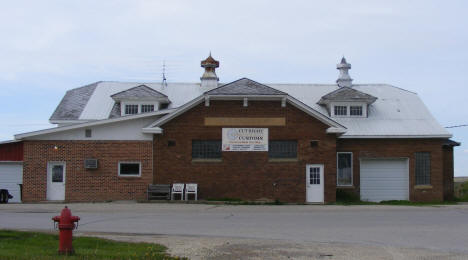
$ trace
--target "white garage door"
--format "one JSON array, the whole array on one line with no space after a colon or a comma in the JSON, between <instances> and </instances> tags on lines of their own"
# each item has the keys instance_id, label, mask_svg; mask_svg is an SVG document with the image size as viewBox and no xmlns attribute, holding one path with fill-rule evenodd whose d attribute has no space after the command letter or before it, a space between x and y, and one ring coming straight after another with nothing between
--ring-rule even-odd
<instances>
[{"instance_id":1,"label":"white garage door","mask_svg":"<svg viewBox=\"0 0 468 260\"><path fill-rule=\"evenodd\" d=\"M17 184L22 184L23 166L21 163L8 163L0 162L0 189L8 189L10 194L14 197L8 202L21 202L20 186Z\"/></svg>"},{"instance_id":2,"label":"white garage door","mask_svg":"<svg viewBox=\"0 0 468 260\"><path fill-rule=\"evenodd\" d=\"M362 159L360 165L360 190L361 200L366 201L372 201L377 202L385 200L409 200L409 176L407 159Z\"/></svg>"}]
</instances>

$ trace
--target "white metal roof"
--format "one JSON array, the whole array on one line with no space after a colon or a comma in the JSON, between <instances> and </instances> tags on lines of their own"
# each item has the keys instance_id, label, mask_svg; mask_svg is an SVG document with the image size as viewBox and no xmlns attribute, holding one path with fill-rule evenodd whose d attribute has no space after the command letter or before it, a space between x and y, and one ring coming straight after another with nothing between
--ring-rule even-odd
<instances>
[{"instance_id":1,"label":"white metal roof","mask_svg":"<svg viewBox=\"0 0 468 260\"><path fill-rule=\"evenodd\" d=\"M428 137L439 137L448 138L452 135L437 122L416 93L385 84L356 84L353 88L367 94L377 97L376 102L369 106L369 113L367 118L332 118L332 120L348 128L341 138L374 138L391 137L395 138ZM167 87L159 83L113 82L98 82L96 88L87 102L79 118L81 120L99 120L108 119L115 101L110 97L114 94L142 84L168 96L171 103L169 108L178 108L200 96L210 89L203 89L199 83L168 83ZM337 84L270 84L265 85L284 92L324 115L329 115L325 107L317 104L321 97L337 89Z\"/></svg>"},{"instance_id":2,"label":"white metal roof","mask_svg":"<svg viewBox=\"0 0 468 260\"><path fill-rule=\"evenodd\" d=\"M333 119L347 128L346 133L341 136L342 138L351 137L415 137L451 137L451 134L436 121L417 94L409 91L385 84L359 84L352 87L362 92L369 94L378 98L373 104L369 106L369 113L367 118L348 118L338 117ZM325 114L328 114L326 108L317 104L322 96L339 88L336 84L325 85L309 84L266 84L272 87L288 93L315 109L320 111Z\"/></svg>"},{"instance_id":3,"label":"white metal roof","mask_svg":"<svg viewBox=\"0 0 468 260\"><path fill-rule=\"evenodd\" d=\"M169 107L172 108L178 107L186 103L192 99L200 95L203 91L202 91L199 83L169 83L167 87L159 83L112 82L99 82L97 86L78 119L85 120L94 120L107 119L109 116L115 102L111 97L114 94L143 84L169 97L171 103Z\"/></svg>"}]
</instances>

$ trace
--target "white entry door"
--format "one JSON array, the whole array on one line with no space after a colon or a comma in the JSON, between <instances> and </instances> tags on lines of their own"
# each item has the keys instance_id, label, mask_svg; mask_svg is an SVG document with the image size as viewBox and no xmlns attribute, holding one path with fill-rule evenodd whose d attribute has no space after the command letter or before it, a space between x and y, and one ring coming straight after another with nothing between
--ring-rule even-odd
<instances>
[{"instance_id":1,"label":"white entry door","mask_svg":"<svg viewBox=\"0 0 468 260\"><path fill-rule=\"evenodd\" d=\"M324 203L324 169L323 165L319 164L314 164L312 165L306 165L306 194L307 202L314 203Z\"/></svg>"},{"instance_id":2,"label":"white entry door","mask_svg":"<svg viewBox=\"0 0 468 260\"><path fill-rule=\"evenodd\" d=\"M64 162L51 162L48 164L47 183L47 200L65 200L65 178L66 174L65 172L66 166Z\"/></svg>"}]
</instances>

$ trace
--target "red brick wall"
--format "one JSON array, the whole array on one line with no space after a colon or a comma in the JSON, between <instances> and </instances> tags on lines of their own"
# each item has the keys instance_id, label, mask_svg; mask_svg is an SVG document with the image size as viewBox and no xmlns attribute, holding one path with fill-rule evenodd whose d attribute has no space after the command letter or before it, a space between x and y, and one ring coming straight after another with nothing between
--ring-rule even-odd
<instances>
[{"instance_id":1,"label":"red brick wall","mask_svg":"<svg viewBox=\"0 0 468 260\"><path fill-rule=\"evenodd\" d=\"M179 182L185 183L194 182L199 184L199 197L204 199L215 198L238 198L246 200L267 199L277 199L288 202L306 202L305 171L306 164L324 164L325 172L325 202L335 202L336 172L336 164L335 155L336 137L325 133L327 126L289 104L285 107L281 107L281 102L263 101L249 101L248 107L243 107L242 101L211 101L209 107L201 104L162 126L163 134L154 136L154 160L155 164L154 175L154 183L167 184ZM269 127L269 140L298 140L298 160L293 162L269 162L268 152L222 152L222 162L192 162L191 153L193 139L216 139L221 140L222 127L204 125L204 117L286 117L286 126ZM319 140L319 147L311 147L310 140ZM168 140L176 141L176 146L168 147Z\"/></svg>"},{"instance_id":2,"label":"red brick wall","mask_svg":"<svg viewBox=\"0 0 468 260\"><path fill-rule=\"evenodd\" d=\"M416 201L439 201L448 196L453 185L453 152L443 150L441 139L336 139L335 135L326 134L327 126L289 104L282 108L280 102L264 101L250 101L248 107L242 107L242 101L211 101L210 107L199 105L162 126L163 135L154 135L154 142L148 141L24 141L23 199L25 202L46 200L47 179L47 161L66 161L66 201L140 200L146 198L146 188L149 183L185 183L194 182L199 184L199 199L218 198L238 198L246 200L268 199L289 202L306 202L305 171L306 164L323 164L325 171L325 202L334 202L336 198L336 152L353 152L353 179L355 192L359 192L359 158L394 157L409 157L410 185L410 199ZM193 139L221 139L222 127L204 125L204 117L286 117L286 126L269 127L269 140L298 140L298 157L297 161L275 162L268 160L268 152L223 152L221 162L194 162L191 157L191 145ZM414 189L414 152L431 152L431 189ZM118 177L118 161L142 161L142 177ZM88 158L97 158L99 162L99 170L84 170L84 161ZM311 147L310 140L319 140L318 147ZM168 146L168 140L175 141L175 146Z\"/></svg>"},{"instance_id":3,"label":"red brick wall","mask_svg":"<svg viewBox=\"0 0 468 260\"><path fill-rule=\"evenodd\" d=\"M46 200L47 178L47 163L51 161L66 161L66 180L65 197L66 201L94 201L117 200L137 200L146 199L146 186L152 182L152 141L24 141L23 185L23 201L28 202ZM141 161L141 177L118 177L118 165L118 161ZM97 170L84 170L84 160L88 158L94 158L98 159L99 166ZM59 147L56 151L53 146Z\"/></svg>"},{"instance_id":4,"label":"red brick wall","mask_svg":"<svg viewBox=\"0 0 468 260\"><path fill-rule=\"evenodd\" d=\"M359 160L362 158L373 158L384 157L395 158L402 157L409 158L410 190L410 200L415 201L443 201L443 185L444 171L442 146L443 140L439 139L339 139L337 145L337 152L353 152L353 182L356 192L359 192L360 182L360 167ZM415 173L414 152L431 152L431 189L415 189Z\"/></svg>"}]
</instances>

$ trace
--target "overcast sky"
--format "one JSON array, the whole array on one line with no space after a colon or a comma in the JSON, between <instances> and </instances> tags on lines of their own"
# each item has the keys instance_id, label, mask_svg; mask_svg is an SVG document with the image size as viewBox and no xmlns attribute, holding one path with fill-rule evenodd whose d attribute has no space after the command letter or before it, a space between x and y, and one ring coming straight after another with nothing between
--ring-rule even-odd
<instances>
[{"instance_id":1,"label":"overcast sky","mask_svg":"<svg viewBox=\"0 0 468 260\"><path fill-rule=\"evenodd\" d=\"M468 1L252 1L3 1L0 10L0 97L3 108L0 112L0 140L12 139L14 134L49 127L48 119L63 96L66 90L102 80L152 82L161 80L162 62L166 61L168 82L197 82L202 73L200 62L210 52L221 62L217 72L221 82L228 82L245 76L264 83L334 83L338 75L336 65L343 54L352 65L351 75L356 83L387 83L418 93L436 119L444 126L468 124L468 110L465 106L468 100L468 17ZM462 146L455 148L455 175L468 175L468 127L450 129L454 140L462 142Z\"/></svg>"}]
</instances>

